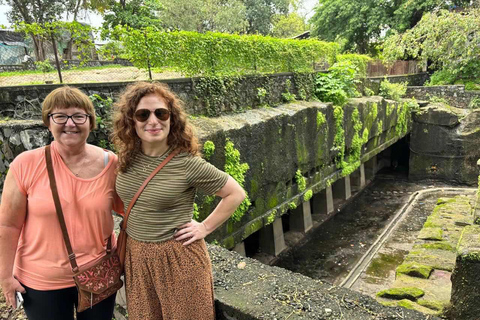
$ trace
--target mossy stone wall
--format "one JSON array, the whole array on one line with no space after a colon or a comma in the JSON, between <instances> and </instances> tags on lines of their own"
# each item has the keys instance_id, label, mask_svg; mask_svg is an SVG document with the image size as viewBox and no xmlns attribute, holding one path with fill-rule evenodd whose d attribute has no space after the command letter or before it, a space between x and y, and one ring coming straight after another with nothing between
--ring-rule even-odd
<instances>
[{"instance_id":1,"label":"mossy stone wall","mask_svg":"<svg viewBox=\"0 0 480 320\"><path fill-rule=\"evenodd\" d=\"M462 184L476 185L478 180L477 161L480 157L480 150L478 146L480 139L480 109L467 109L457 108L440 103L434 103L421 108L418 112L414 113L410 145L410 163L409 178L416 180L432 179Z\"/></svg>"}]
</instances>

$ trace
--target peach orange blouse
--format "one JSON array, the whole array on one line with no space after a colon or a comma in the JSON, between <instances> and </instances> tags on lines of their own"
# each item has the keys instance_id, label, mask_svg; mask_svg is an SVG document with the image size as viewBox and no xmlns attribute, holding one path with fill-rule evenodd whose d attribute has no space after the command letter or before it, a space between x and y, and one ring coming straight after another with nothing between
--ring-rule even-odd
<instances>
[{"instance_id":1,"label":"peach orange blouse","mask_svg":"<svg viewBox=\"0 0 480 320\"><path fill-rule=\"evenodd\" d=\"M45 147L22 153L11 163L10 167L20 191L27 197L27 212L17 249L14 267L14 276L23 284L37 290L54 290L74 286L73 276L51 193L45 159ZM105 255L106 241L113 232L114 224L111 209L123 213L123 205L115 191L115 169L118 161L116 156L110 152L109 161L103 171L94 178L86 179L78 178L70 171L61 158L56 148L56 141L51 146L53 165L60 198L67 228L79 268L93 264Z\"/></svg>"}]
</instances>

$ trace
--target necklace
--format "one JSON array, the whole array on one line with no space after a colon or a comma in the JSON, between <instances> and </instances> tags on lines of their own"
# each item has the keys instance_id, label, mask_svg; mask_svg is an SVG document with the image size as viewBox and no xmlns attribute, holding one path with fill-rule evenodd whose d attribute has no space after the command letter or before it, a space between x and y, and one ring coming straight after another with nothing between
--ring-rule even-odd
<instances>
[{"instance_id":1,"label":"necklace","mask_svg":"<svg viewBox=\"0 0 480 320\"><path fill-rule=\"evenodd\" d=\"M159 156L150 161L148 164L144 164L142 170L145 173L147 173L149 168L150 168L152 164L157 162L163 155L163 154Z\"/></svg>"},{"instance_id":2,"label":"necklace","mask_svg":"<svg viewBox=\"0 0 480 320\"><path fill-rule=\"evenodd\" d=\"M81 161L80 168L77 172L74 172L70 167L70 165L65 162L65 159L64 162L73 174L77 177L78 177L81 172L85 166L85 165L87 161L87 156L84 156L83 160Z\"/></svg>"},{"instance_id":3,"label":"necklace","mask_svg":"<svg viewBox=\"0 0 480 320\"><path fill-rule=\"evenodd\" d=\"M144 173L150 172L149 171L149 170L152 164L157 163L163 156L167 154L170 149L167 149L164 153L158 156L153 159L149 159L149 160L148 164L143 164L142 171ZM147 157L149 156L144 155Z\"/></svg>"}]
</instances>

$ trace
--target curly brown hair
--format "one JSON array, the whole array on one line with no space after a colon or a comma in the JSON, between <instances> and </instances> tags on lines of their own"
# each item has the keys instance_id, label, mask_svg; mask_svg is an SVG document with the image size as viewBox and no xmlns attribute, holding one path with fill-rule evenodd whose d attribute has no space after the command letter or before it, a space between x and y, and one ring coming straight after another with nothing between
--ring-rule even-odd
<instances>
[{"instance_id":1,"label":"curly brown hair","mask_svg":"<svg viewBox=\"0 0 480 320\"><path fill-rule=\"evenodd\" d=\"M136 132L135 128L134 113L138 104L143 97L150 94L155 94L163 99L171 112L170 119L170 131L167 138L167 142L168 146L178 149L182 152L187 152L193 155L198 155L198 141L194 133L192 126L188 123L186 114L183 108L183 103L169 88L166 84L155 82L138 82L128 86L120 96L119 100L114 106L114 129L112 137L119 159L119 171L126 172L136 154L140 151L141 141Z\"/></svg>"}]
</instances>

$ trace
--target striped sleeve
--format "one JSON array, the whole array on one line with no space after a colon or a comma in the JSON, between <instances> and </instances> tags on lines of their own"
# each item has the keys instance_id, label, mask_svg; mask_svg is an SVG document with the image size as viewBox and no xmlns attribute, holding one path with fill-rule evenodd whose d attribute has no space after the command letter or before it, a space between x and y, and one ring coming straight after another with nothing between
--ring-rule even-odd
<instances>
[{"instance_id":1,"label":"striped sleeve","mask_svg":"<svg viewBox=\"0 0 480 320\"><path fill-rule=\"evenodd\" d=\"M207 194L212 195L219 191L226 183L228 179L229 175L226 173L220 170L200 157L198 156L187 156L185 167L186 171L186 179L189 185L193 187L197 188L201 190Z\"/></svg>"}]
</instances>

